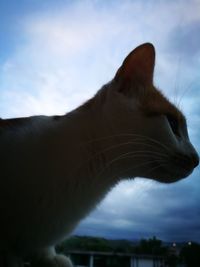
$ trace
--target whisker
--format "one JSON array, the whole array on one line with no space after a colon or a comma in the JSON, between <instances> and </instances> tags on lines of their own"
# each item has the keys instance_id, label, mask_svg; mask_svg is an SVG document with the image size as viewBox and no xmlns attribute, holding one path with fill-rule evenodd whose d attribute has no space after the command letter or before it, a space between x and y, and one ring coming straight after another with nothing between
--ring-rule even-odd
<instances>
[{"instance_id":1,"label":"whisker","mask_svg":"<svg viewBox=\"0 0 200 267\"><path fill-rule=\"evenodd\" d=\"M104 149L105 150L98 151L97 153L93 154L94 155L90 158L92 159L92 158L102 154L103 153L107 152L113 149L119 148L123 146L130 145L142 145L153 148L155 149L156 147L150 144L149 144L142 142L138 142L137 140L133 140L135 141L125 142L120 144L114 145ZM156 151L143 150L144 154L145 152L149 153L147 152L154 154L162 156L166 156L166 154ZM136 150L132 152L141 152L141 149L140 151Z\"/></svg>"},{"instance_id":2,"label":"whisker","mask_svg":"<svg viewBox=\"0 0 200 267\"><path fill-rule=\"evenodd\" d=\"M156 156L161 156L165 158L169 158L165 155L167 154L159 153L160 152L157 153L153 151L145 150L134 150L136 151L132 151L125 153L126 155L131 154L138 154L149 155L147 156L151 155Z\"/></svg>"},{"instance_id":3,"label":"whisker","mask_svg":"<svg viewBox=\"0 0 200 267\"><path fill-rule=\"evenodd\" d=\"M107 164L101 171L97 176L101 175L104 171L114 163L118 161L123 159L132 158L137 157L135 158L144 157L146 156L147 157L146 153L144 154L140 154L138 155L137 153L133 152L128 152L123 154L118 157L116 157ZM166 160L155 157L152 157L153 159L151 163L156 162L166 162ZM138 168L138 164L137 166L134 167L137 168ZM145 163L147 163L146 161ZM149 158L149 155L148 156Z\"/></svg>"},{"instance_id":4,"label":"whisker","mask_svg":"<svg viewBox=\"0 0 200 267\"><path fill-rule=\"evenodd\" d=\"M174 91L175 95L174 96L174 104L175 102L177 106L178 104L178 95L180 87L180 82L181 70L180 66L181 64L182 56L183 55L179 54L178 62L176 72L175 78Z\"/></svg>"},{"instance_id":5,"label":"whisker","mask_svg":"<svg viewBox=\"0 0 200 267\"><path fill-rule=\"evenodd\" d=\"M179 99L178 103L177 101L177 106L180 107L181 102L184 97L189 90L190 90L193 85L197 84L197 81L193 80L195 81L190 82L185 88Z\"/></svg>"},{"instance_id":6,"label":"whisker","mask_svg":"<svg viewBox=\"0 0 200 267\"><path fill-rule=\"evenodd\" d=\"M151 172L163 166L165 164L159 164L159 165L154 167L147 171L144 175L150 174Z\"/></svg>"},{"instance_id":7,"label":"whisker","mask_svg":"<svg viewBox=\"0 0 200 267\"><path fill-rule=\"evenodd\" d=\"M137 144L141 144L148 147L149 146L155 148L153 145L148 144L140 142L136 142L136 140L134 140L134 141L122 143L120 144L111 146L94 154L89 158L87 160L83 162L77 167L75 171L79 170L86 164L92 160L106 152L111 151L113 149L119 148L125 145ZM133 151L125 153L127 155L132 154L145 154L157 156L160 156L164 158L167 158L167 155L163 153L157 151L143 150L137 150ZM121 156L120 154L119 159Z\"/></svg>"},{"instance_id":8,"label":"whisker","mask_svg":"<svg viewBox=\"0 0 200 267\"><path fill-rule=\"evenodd\" d=\"M136 134L133 135L143 138L147 138L146 139L155 143L166 149L167 151L171 151L170 150L167 146L155 139L150 137Z\"/></svg>"},{"instance_id":9,"label":"whisker","mask_svg":"<svg viewBox=\"0 0 200 267\"><path fill-rule=\"evenodd\" d=\"M127 172L135 169L139 167L148 166L148 165L153 163L157 163L157 161L155 160L151 160L153 161L144 162L146 163L139 164L136 166L127 168L124 170L120 172L118 176L120 177L121 176ZM158 168L164 164L159 164L159 165L154 167L151 169L150 170L150 171L154 171L153 170ZM144 174L144 178L147 173L148 175L148 172ZM115 177L113 175L113 177L111 179Z\"/></svg>"},{"instance_id":10,"label":"whisker","mask_svg":"<svg viewBox=\"0 0 200 267\"><path fill-rule=\"evenodd\" d=\"M164 165L162 164L160 164L156 166L152 168L151 168L145 173L144 174L144 179L145 177L145 176L149 174L153 171L161 167L162 166ZM134 168L129 168L125 170L126 172L131 170L132 169ZM153 163L153 162L152 161L152 163ZM150 163L149 162L149 164L150 164Z\"/></svg>"},{"instance_id":11,"label":"whisker","mask_svg":"<svg viewBox=\"0 0 200 267\"><path fill-rule=\"evenodd\" d=\"M118 134L107 136L106 136L99 138L94 139L89 141L82 144L81 145L81 146L89 144L93 142L97 142L108 139L112 138L125 137L135 137L142 138L142 140L147 140L151 141L156 144L157 144L162 147L168 151L170 151L170 149L165 145L157 140L153 138L150 138L150 137L138 134L128 133L120 133L122 134Z\"/></svg>"},{"instance_id":12,"label":"whisker","mask_svg":"<svg viewBox=\"0 0 200 267\"><path fill-rule=\"evenodd\" d=\"M144 157L149 157L149 155L146 155L146 151L145 153L140 152L142 153L134 152L127 152L129 153L125 153L121 155L120 156L115 158L108 163L107 167L113 163L121 159L131 158L134 157L139 157L137 156ZM155 157L155 159L160 160L162 159Z\"/></svg>"}]
</instances>

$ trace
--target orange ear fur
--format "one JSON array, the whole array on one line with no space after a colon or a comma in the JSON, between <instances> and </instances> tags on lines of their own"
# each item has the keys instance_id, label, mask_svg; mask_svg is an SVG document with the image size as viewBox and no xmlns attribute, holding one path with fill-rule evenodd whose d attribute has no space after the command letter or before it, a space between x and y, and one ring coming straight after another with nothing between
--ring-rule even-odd
<instances>
[{"instance_id":1,"label":"orange ear fur","mask_svg":"<svg viewBox=\"0 0 200 267\"><path fill-rule=\"evenodd\" d=\"M117 72L115 78L116 81L119 81L125 84L125 85L130 84L139 83L146 86L147 85L151 85L153 82L153 76L155 60L155 50L153 45L149 43L146 43L139 46L135 49L127 56L122 65Z\"/></svg>"}]
</instances>

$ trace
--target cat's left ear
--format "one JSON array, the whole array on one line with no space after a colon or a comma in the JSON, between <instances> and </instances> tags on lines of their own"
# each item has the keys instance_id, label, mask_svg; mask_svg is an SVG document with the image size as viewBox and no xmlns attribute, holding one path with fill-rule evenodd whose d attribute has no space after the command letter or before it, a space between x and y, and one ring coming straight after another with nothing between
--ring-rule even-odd
<instances>
[{"instance_id":1,"label":"cat's left ear","mask_svg":"<svg viewBox=\"0 0 200 267\"><path fill-rule=\"evenodd\" d=\"M150 43L146 43L139 46L132 51L125 59L122 65L117 72L114 79L115 81L120 83L120 91L127 90L127 87L134 87L138 85L141 85L145 87L147 86L151 86L153 82L153 77L155 61L155 51L154 46Z\"/></svg>"}]
</instances>

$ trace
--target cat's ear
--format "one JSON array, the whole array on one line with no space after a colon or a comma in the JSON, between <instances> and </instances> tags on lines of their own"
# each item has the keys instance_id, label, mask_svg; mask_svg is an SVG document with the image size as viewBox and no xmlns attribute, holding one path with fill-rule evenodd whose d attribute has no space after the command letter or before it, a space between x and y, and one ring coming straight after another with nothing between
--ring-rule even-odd
<instances>
[{"instance_id":1,"label":"cat's ear","mask_svg":"<svg viewBox=\"0 0 200 267\"><path fill-rule=\"evenodd\" d=\"M128 86L129 87L135 87L132 85L139 85L148 86L152 85L153 81L153 77L155 60L155 51L154 46L150 43L146 43L139 46L132 51L125 59L122 65L117 72L115 77L114 79L115 81L120 83L120 91L126 90Z\"/></svg>"}]
</instances>

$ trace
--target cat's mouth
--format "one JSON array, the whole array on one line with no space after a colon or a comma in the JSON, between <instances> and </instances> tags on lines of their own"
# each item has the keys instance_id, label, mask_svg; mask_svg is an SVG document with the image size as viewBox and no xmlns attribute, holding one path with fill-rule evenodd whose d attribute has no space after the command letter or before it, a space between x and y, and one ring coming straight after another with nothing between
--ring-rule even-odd
<instances>
[{"instance_id":1,"label":"cat's mouth","mask_svg":"<svg viewBox=\"0 0 200 267\"><path fill-rule=\"evenodd\" d=\"M179 162L179 164L175 161L173 161L173 162L164 168L163 169L161 174L159 178L155 178L157 181L165 183L173 183L183 179L187 177L192 174L193 171L198 164L197 163L193 164L190 163L192 162L186 164L186 162Z\"/></svg>"}]
</instances>

